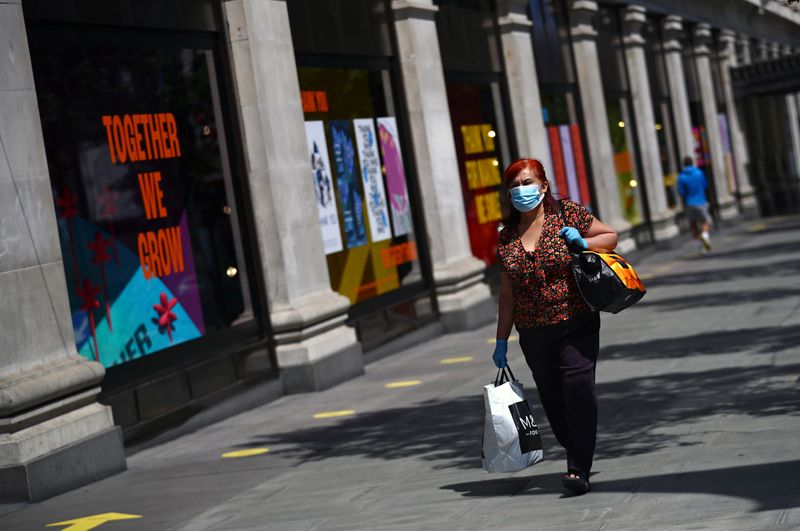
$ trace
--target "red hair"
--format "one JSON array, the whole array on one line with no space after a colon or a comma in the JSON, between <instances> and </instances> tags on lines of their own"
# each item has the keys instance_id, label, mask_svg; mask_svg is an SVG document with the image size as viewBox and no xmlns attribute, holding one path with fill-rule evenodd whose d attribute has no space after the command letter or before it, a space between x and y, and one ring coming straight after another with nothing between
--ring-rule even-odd
<instances>
[{"instance_id":1,"label":"red hair","mask_svg":"<svg viewBox=\"0 0 800 531\"><path fill-rule=\"evenodd\" d=\"M556 200L551 191L552 187L548 180L542 163L538 159L523 158L515 161L508 165L505 170L503 176L503 181L504 187L507 191L511 182L522 172L526 170L530 171L542 184L547 183L548 185L543 201L546 210L553 212L558 211L558 205ZM503 221L503 225L516 225L520 219L520 212L511 206L509 215Z\"/></svg>"}]
</instances>

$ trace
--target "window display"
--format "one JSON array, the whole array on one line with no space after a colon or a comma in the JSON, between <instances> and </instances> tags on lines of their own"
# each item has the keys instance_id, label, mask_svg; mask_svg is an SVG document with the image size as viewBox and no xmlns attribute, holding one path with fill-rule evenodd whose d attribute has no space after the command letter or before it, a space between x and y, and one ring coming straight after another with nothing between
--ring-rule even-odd
<instances>
[{"instance_id":1,"label":"window display","mask_svg":"<svg viewBox=\"0 0 800 531\"><path fill-rule=\"evenodd\" d=\"M421 281L422 277L412 217L411 204L403 156L403 144L399 134L388 71L382 70L298 67L305 118L312 186L317 196L320 223L332 287L355 304Z\"/></svg>"},{"instance_id":2,"label":"window display","mask_svg":"<svg viewBox=\"0 0 800 531\"><path fill-rule=\"evenodd\" d=\"M169 43L152 40L145 44L125 39L123 30L113 36L93 31L31 27L31 51L47 158L53 190L73 324L78 352L109 367L146 356L252 318L232 185L222 155L225 149L212 43L184 46L177 37Z\"/></svg>"}]
</instances>

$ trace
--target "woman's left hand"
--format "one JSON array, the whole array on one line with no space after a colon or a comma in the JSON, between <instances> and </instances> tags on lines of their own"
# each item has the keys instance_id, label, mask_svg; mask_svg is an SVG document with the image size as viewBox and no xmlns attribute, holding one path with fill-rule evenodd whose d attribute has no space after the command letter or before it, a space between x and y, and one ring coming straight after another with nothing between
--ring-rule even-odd
<instances>
[{"instance_id":1,"label":"woman's left hand","mask_svg":"<svg viewBox=\"0 0 800 531\"><path fill-rule=\"evenodd\" d=\"M588 249L588 244L577 229L573 227L563 227L559 233L560 236L566 241L567 245L570 249L575 249L583 251Z\"/></svg>"}]
</instances>

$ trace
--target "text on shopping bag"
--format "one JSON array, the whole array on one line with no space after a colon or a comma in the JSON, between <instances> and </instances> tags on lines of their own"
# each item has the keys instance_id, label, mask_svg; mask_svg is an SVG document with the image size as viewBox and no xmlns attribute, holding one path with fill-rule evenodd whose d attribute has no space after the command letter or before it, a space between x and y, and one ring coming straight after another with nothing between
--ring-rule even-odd
<instances>
[{"instance_id":1,"label":"text on shopping bag","mask_svg":"<svg viewBox=\"0 0 800 531\"><path fill-rule=\"evenodd\" d=\"M543 447L541 437L530 406L527 401L520 401L508 406L518 432L521 452L526 453L537 450L541 450Z\"/></svg>"}]
</instances>

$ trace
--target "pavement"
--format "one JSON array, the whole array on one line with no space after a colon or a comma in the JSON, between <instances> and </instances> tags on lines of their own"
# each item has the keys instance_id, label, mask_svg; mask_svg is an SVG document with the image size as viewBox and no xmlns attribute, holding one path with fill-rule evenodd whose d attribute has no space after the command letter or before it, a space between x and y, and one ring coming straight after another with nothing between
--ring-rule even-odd
<instances>
[{"instance_id":1,"label":"pavement","mask_svg":"<svg viewBox=\"0 0 800 531\"><path fill-rule=\"evenodd\" d=\"M269 530L565 529L574 530L659 529L800 529L800 216L753 220L712 234L714 251L702 256L686 236L676 248L640 254L635 263L649 290L642 302L618 315L604 314L597 379L601 418L591 493L581 497L565 494L559 480L565 469L564 453L554 442L517 344L511 343L509 362L527 389L543 434L545 460L515 474L485 474L479 465L483 414L482 386L495 377L491 359L494 326L438 337L367 365L366 375L323 392L287 396L128 457L129 471L37 504L0 507L0 529L141 530Z\"/></svg>"}]
</instances>

